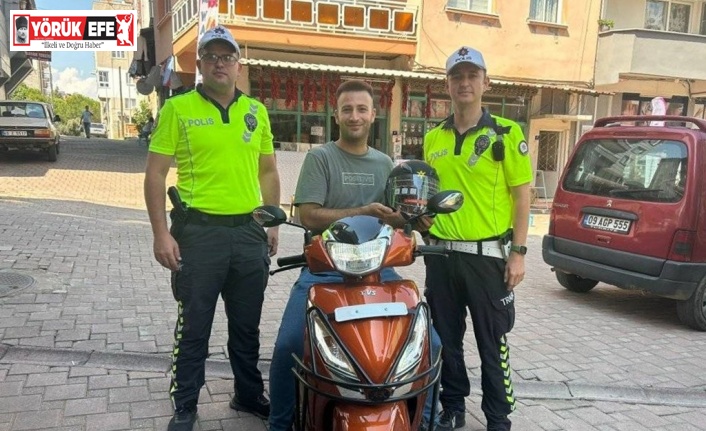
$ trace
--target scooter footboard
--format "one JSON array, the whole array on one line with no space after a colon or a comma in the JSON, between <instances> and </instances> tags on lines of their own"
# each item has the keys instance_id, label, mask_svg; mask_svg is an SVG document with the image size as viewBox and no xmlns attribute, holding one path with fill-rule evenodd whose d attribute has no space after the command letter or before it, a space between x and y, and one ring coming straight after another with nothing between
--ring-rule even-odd
<instances>
[{"instance_id":1,"label":"scooter footboard","mask_svg":"<svg viewBox=\"0 0 706 431\"><path fill-rule=\"evenodd\" d=\"M338 404L333 409L333 415L332 431L407 431L412 430L407 403L401 401L392 404L372 405Z\"/></svg>"}]
</instances>

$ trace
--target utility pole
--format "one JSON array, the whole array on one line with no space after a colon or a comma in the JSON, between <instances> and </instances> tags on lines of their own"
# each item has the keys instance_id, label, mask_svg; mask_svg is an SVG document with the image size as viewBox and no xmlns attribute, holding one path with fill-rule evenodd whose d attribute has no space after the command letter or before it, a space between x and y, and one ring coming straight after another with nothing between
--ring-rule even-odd
<instances>
[{"instance_id":1,"label":"utility pole","mask_svg":"<svg viewBox=\"0 0 706 431\"><path fill-rule=\"evenodd\" d=\"M123 108L124 110L124 104L122 88L122 77L121 66L119 66L119 74L118 78L119 82L119 86L120 108L120 118L121 130L120 137L123 138L125 137L124 113Z\"/></svg>"}]
</instances>

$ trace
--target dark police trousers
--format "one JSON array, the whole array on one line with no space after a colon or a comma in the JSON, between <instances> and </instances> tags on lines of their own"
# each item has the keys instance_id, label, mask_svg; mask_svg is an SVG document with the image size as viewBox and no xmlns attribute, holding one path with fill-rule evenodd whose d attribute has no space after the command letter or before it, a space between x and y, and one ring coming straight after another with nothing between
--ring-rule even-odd
<instances>
[{"instance_id":1,"label":"dark police trousers","mask_svg":"<svg viewBox=\"0 0 706 431\"><path fill-rule=\"evenodd\" d=\"M205 361L208 355L209 339L219 294L223 299L228 322L228 354L235 380L234 389L240 399L253 400L263 393L264 387L261 374L257 367L259 356L259 326L270 261L268 254L267 237L263 229L249 217L241 216L233 226L207 225L208 220L196 220L199 224L176 221L172 224L172 234L179 244L182 261L181 271L172 273L172 289L178 304L179 314L176 325L170 393L175 409L195 407L198 401L199 392L205 381ZM221 217L219 224L225 220Z\"/></svg>"},{"instance_id":2,"label":"dark police trousers","mask_svg":"<svg viewBox=\"0 0 706 431\"><path fill-rule=\"evenodd\" d=\"M440 402L445 410L465 411L464 398L470 394L470 384L465 365L463 350L463 340L466 329L466 306L470 312L473 328L481 361L482 387L483 397L481 406L489 425L510 424L506 416L514 410L515 402L509 363L509 350L505 336L513 327L515 318L514 293L508 292L503 280L505 263L502 259L458 252L453 251L447 258L440 256L426 256L426 297L431 309L433 324L441 339L443 347Z\"/></svg>"}]
</instances>

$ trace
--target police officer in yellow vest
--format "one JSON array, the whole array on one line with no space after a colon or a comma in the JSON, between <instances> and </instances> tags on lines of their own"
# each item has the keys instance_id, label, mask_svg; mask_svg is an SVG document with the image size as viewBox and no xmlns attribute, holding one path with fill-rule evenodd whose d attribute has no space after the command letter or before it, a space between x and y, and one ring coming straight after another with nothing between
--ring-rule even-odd
<instances>
[{"instance_id":1,"label":"police officer in yellow vest","mask_svg":"<svg viewBox=\"0 0 706 431\"><path fill-rule=\"evenodd\" d=\"M483 399L481 407L486 417L488 430L510 431L511 423L507 415L514 410L515 403L509 364L509 351L506 335L513 327L515 315L513 289L524 279L529 210L529 185L532 175L527 143L519 126L510 120L493 116L481 106L483 94L489 87L486 65L480 52L470 47L461 47L448 58L446 65L448 90L452 101L454 113L426 135L424 142L424 158L439 174L441 190L451 189L462 190L466 201L458 212L438 216L430 230L431 242L444 245L450 252L448 257L426 257L427 298L431 308L433 323L442 341L443 364L441 377L442 391L440 398L443 410L437 430L444 431L465 426L465 397L470 394L470 385L464 361L463 339L466 328L466 309L470 312L481 361Z\"/></svg>"},{"instance_id":2,"label":"police officer in yellow vest","mask_svg":"<svg viewBox=\"0 0 706 431\"><path fill-rule=\"evenodd\" d=\"M149 149L145 182L145 198L154 236L154 254L159 263L172 271L172 288L178 307L170 391L175 410L168 431L191 430L195 421L199 391L204 384L205 364L214 314L219 295L223 298L228 319L228 353L235 380L235 394L230 404L231 408L252 413L265 419L269 414L269 402L265 396L262 377L257 367L259 356L259 326L271 255L276 254L278 233L275 227L266 232L251 218L251 211L261 203L280 205L280 184L274 156L273 137L266 108L258 101L242 93L235 85L241 69L239 47L228 30L219 26L206 32L199 42L197 63L204 82L194 90L168 99L159 114ZM165 215L165 181L173 159L177 167L177 186L185 211L173 210L171 232L167 227Z\"/></svg>"}]
</instances>

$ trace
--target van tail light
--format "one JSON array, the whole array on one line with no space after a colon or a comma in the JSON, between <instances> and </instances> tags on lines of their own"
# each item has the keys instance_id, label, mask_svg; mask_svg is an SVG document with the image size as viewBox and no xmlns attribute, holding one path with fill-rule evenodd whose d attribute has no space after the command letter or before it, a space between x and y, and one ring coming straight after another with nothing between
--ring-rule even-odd
<instances>
[{"instance_id":1,"label":"van tail light","mask_svg":"<svg viewBox=\"0 0 706 431\"><path fill-rule=\"evenodd\" d=\"M554 235L555 221L555 213L552 209L550 212L550 213L548 229L548 234L550 235Z\"/></svg>"},{"instance_id":2,"label":"van tail light","mask_svg":"<svg viewBox=\"0 0 706 431\"><path fill-rule=\"evenodd\" d=\"M670 249L669 260L686 262L690 262L695 238L695 231L679 230L675 232Z\"/></svg>"}]
</instances>

